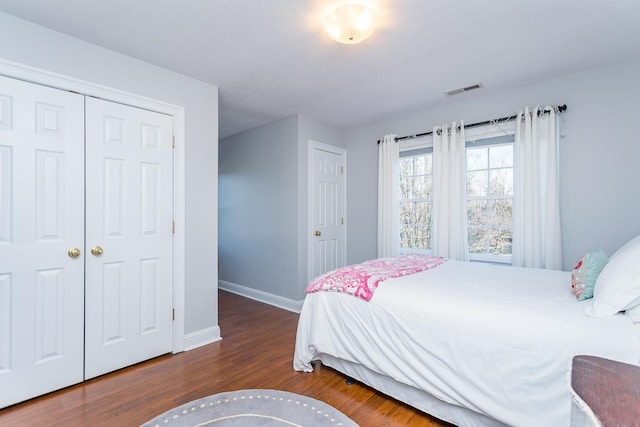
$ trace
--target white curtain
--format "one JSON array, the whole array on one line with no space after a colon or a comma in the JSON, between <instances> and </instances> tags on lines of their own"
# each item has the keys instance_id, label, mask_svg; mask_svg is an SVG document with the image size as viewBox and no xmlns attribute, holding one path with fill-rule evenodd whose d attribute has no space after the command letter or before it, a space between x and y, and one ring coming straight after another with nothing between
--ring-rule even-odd
<instances>
[{"instance_id":1,"label":"white curtain","mask_svg":"<svg viewBox=\"0 0 640 427\"><path fill-rule=\"evenodd\" d=\"M396 135L385 135L379 145L378 188L378 224L377 257L390 257L398 254L400 247L400 228L399 205L399 144L395 139Z\"/></svg>"},{"instance_id":2,"label":"white curtain","mask_svg":"<svg viewBox=\"0 0 640 427\"><path fill-rule=\"evenodd\" d=\"M455 122L450 126L444 125L440 128L436 127L433 131L433 198L432 221L432 253L437 256L464 261L469 261L468 248L467 215L466 191L465 146L464 126L462 120L458 127Z\"/></svg>"},{"instance_id":3,"label":"white curtain","mask_svg":"<svg viewBox=\"0 0 640 427\"><path fill-rule=\"evenodd\" d=\"M551 106L542 110L537 107L530 111L528 107L517 113L514 155L514 195L512 264L516 266L563 270L559 200L558 153L559 134L557 114Z\"/></svg>"}]
</instances>

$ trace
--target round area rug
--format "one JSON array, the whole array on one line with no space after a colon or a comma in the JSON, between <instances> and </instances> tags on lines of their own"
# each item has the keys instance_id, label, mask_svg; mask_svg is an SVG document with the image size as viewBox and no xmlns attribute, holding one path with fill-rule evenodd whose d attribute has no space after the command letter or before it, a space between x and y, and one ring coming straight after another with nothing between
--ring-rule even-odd
<instances>
[{"instance_id":1,"label":"round area rug","mask_svg":"<svg viewBox=\"0 0 640 427\"><path fill-rule=\"evenodd\" d=\"M166 412L142 425L141 427L195 427L206 426L221 427L272 426L276 427L293 426L340 426L357 427L358 425L339 411L324 402L304 396L283 391L262 389L252 389L221 393L190 402Z\"/></svg>"}]
</instances>

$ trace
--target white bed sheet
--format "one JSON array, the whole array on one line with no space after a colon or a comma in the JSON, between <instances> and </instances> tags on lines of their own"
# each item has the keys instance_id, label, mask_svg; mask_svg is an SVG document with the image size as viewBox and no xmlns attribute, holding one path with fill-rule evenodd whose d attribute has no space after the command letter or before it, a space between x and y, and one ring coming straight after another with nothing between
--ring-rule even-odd
<instances>
[{"instance_id":1,"label":"white bed sheet","mask_svg":"<svg viewBox=\"0 0 640 427\"><path fill-rule=\"evenodd\" d=\"M629 317L621 313L605 320L584 316L584 302L577 302L570 288L570 272L507 267L450 260L438 267L412 275L388 280L381 284L370 302L337 292L318 292L307 295L300 316L294 358L294 370L312 370L311 361L326 355L360 365L403 384L422 390L444 402L463 407L508 425L521 426L570 425L571 400L566 380L571 358L578 354L589 354L635 364L640 363L640 337ZM455 423L460 420L446 419Z\"/></svg>"}]
</instances>

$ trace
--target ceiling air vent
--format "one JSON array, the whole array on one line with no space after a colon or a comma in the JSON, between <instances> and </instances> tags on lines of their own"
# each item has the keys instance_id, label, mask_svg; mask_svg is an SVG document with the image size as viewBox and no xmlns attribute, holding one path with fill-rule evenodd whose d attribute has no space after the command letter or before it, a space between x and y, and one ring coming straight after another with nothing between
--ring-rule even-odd
<instances>
[{"instance_id":1,"label":"ceiling air vent","mask_svg":"<svg viewBox=\"0 0 640 427\"><path fill-rule=\"evenodd\" d=\"M470 91L476 89L483 87L480 83L476 84L465 87L452 90L445 92L446 95L450 96Z\"/></svg>"}]
</instances>

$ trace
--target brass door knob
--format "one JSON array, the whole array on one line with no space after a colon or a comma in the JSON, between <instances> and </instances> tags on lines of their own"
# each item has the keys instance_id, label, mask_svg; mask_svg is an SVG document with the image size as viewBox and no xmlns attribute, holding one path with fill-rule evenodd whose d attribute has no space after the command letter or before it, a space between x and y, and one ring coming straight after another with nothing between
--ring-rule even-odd
<instances>
[{"instance_id":1,"label":"brass door knob","mask_svg":"<svg viewBox=\"0 0 640 427\"><path fill-rule=\"evenodd\" d=\"M95 256L98 256L102 254L103 253L103 249L99 246L96 246L91 249L91 253Z\"/></svg>"},{"instance_id":2,"label":"brass door knob","mask_svg":"<svg viewBox=\"0 0 640 427\"><path fill-rule=\"evenodd\" d=\"M314 236L321 236L321 232L318 230L316 230L314 234L316 235Z\"/></svg>"},{"instance_id":3,"label":"brass door knob","mask_svg":"<svg viewBox=\"0 0 640 427\"><path fill-rule=\"evenodd\" d=\"M68 256L71 258L76 258L80 256L81 252L79 248L73 248L68 251Z\"/></svg>"}]
</instances>

